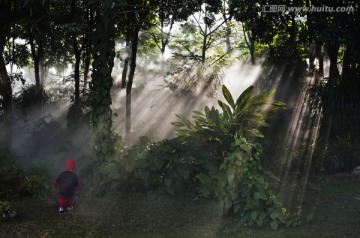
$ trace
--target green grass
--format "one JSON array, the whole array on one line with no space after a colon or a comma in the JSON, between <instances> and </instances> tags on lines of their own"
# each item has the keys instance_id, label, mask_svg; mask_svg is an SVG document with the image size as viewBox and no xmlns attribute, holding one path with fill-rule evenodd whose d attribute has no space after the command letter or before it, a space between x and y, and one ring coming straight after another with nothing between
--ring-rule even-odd
<instances>
[{"instance_id":1,"label":"green grass","mask_svg":"<svg viewBox=\"0 0 360 238\"><path fill-rule=\"evenodd\" d=\"M197 198L189 196L172 197L159 194L154 199L150 200L144 195L129 195L117 197L92 198L86 197L76 197L77 208L73 211L59 214L56 207L55 196L47 200L22 199L16 202L18 217L11 219L1 219L0 226L0 237L134 237L222 237L338 237L359 237L360 231L360 180L344 178L326 178L310 183L306 192L303 207L304 218L300 226L293 228L281 228L276 231L264 228L253 228L240 226L222 217L217 201L212 199ZM306 217L313 218L307 222Z\"/></svg>"}]
</instances>

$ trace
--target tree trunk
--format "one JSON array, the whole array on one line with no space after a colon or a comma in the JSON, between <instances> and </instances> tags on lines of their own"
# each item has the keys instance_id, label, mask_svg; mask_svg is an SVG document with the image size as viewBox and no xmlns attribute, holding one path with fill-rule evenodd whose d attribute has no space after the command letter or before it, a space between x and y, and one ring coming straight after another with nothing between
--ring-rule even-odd
<instances>
[{"instance_id":1,"label":"tree trunk","mask_svg":"<svg viewBox=\"0 0 360 238\"><path fill-rule=\"evenodd\" d=\"M250 40L250 50L251 64L254 65L255 65L256 61L255 63L255 39L253 39L253 36Z\"/></svg>"},{"instance_id":2,"label":"tree trunk","mask_svg":"<svg viewBox=\"0 0 360 238\"><path fill-rule=\"evenodd\" d=\"M39 59L39 72L40 82L43 83L45 82L46 74L46 64L45 64L43 59Z\"/></svg>"},{"instance_id":3,"label":"tree trunk","mask_svg":"<svg viewBox=\"0 0 360 238\"><path fill-rule=\"evenodd\" d=\"M246 44L249 49L250 53L251 64L254 65L255 65L255 41L256 37L254 35L252 31L250 34L250 31L246 32L245 29L244 24L242 24L242 28L245 41Z\"/></svg>"},{"instance_id":4,"label":"tree trunk","mask_svg":"<svg viewBox=\"0 0 360 238\"><path fill-rule=\"evenodd\" d=\"M127 73L129 65L129 60L130 58L127 54L126 57L124 60L124 67L122 73L121 89L122 88L126 88L126 81ZM127 52L130 44L130 30L128 30L126 34L126 50Z\"/></svg>"},{"instance_id":5,"label":"tree trunk","mask_svg":"<svg viewBox=\"0 0 360 238\"><path fill-rule=\"evenodd\" d=\"M79 49L78 46L78 42L76 36L73 36L73 49L75 58L74 75L75 86L75 90L74 94L75 104L79 103L80 97L80 67L81 53L82 49Z\"/></svg>"},{"instance_id":6,"label":"tree trunk","mask_svg":"<svg viewBox=\"0 0 360 238\"><path fill-rule=\"evenodd\" d=\"M42 56L42 46L41 42L39 43L38 44L38 48L36 51L35 42L33 36L32 28L29 33L29 40L31 52L31 55L33 59L34 63L34 68L35 78L36 88L40 91L42 86L40 85L42 85L40 77L40 60Z\"/></svg>"},{"instance_id":7,"label":"tree trunk","mask_svg":"<svg viewBox=\"0 0 360 238\"><path fill-rule=\"evenodd\" d=\"M84 81L83 85L83 89L86 90L88 82L88 77L90 65L90 61L91 57L90 52L90 48L91 47L87 46L85 48L84 66L84 72L83 81Z\"/></svg>"},{"instance_id":8,"label":"tree trunk","mask_svg":"<svg viewBox=\"0 0 360 238\"><path fill-rule=\"evenodd\" d=\"M83 47L80 47L78 43L77 37L78 33L76 32L74 32L72 38L73 50L75 58L74 78L75 84L75 90L74 94L75 100L74 99L75 104L79 104L80 96L80 66L81 54ZM76 9L76 5L75 0L72 1L71 13L74 18L73 20L75 21Z\"/></svg>"},{"instance_id":9,"label":"tree trunk","mask_svg":"<svg viewBox=\"0 0 360 238\"><path fill-rule=\"evenodd\" d=\"M324 65L322 49L322 45L319 41L318 43L317 41L315 49L316 53L316 57L318 58L319 64L319 76L322 77L324 76Z\"/></svg>"},{"instance_id":10,"label":"tree trunk","mask_svg":"<svg viewBox=\"0 0 360 238\"><path fill-rule=\"evenodd\" d=\"M231 50L231 43L230 39L231 35L231 28L228 26L227 25L226 32L226 50L227 48L226 52L230 52Z\"/></svg>"},{"instance_id":11,"label":"tree trunk","mask_svg":"<svg viewBox=\"0 0 360 238\"><path fill-rule=\"evenodd\" d=\"M79 103L80 97L80 61L81 57L79 52L75 54L75 67L74 71L75 89L75 103Z\"/></svg>"},{"instance_id":12,"label":"tree trunk","mask_svg":"<svg viewBox=\"0 0 360 238\"><path fill-rule=\"evenodd\" d=\"M312 71L315 67L314 62L316 54L315 51L315 47L313 43L311 41L309 49L309 67Z\"/></svg>"},{"instance_id":13,"label":"tree trunk","mask_svg":"<svg viewBox=\"0 0 360 238\"><path fill-rule=\"evenodd\" d=\"M34 57L33 55L34 67L35 81L37 89L40 89L41 88L40 71L40 65L39 67L40 62L37 56L35 55Z\"/></svg>"},{"instance_id":14,"label":"tree trunk","mask_svg":"<svg viewBox=\"0 0 360 238\"><path fill-rule=\"evenodd\" d=\"M4 115L4 133L1 133L0 138L0 148L3 149L9 149L11 145L12 137L12 121L13 115L12 117L13 112L12 107L12 92L11 81L8 75L2 54L0 56L0 95L2 96L3 100L2 107L3 105ZM0 49L1 54L3 51L3 44L1 44L1 49Z\"/></svg>"},{"instance_id":15,"label":"tree trunk","mask_svg":"<svg viewBox=\"0 0 360 238\"><path fill-rule=\"evenodd\" d=\"M84 60L83 58L84 66L84 74L83 78L84 82L83 85L83 89L86 90L88 82L88 76L90 67L91 57L91 36L90 31L95 23L94 20L94 12L93 7L90 6L86 7L86 21L88 29L84 36L83 40L85 41L83 42L84 48Z\"/></svg>"},{"instance_id":16,"label":"tree trunk","mask_svg":"<svg viewBox=\"0 0 360 238\"><path fill-rule=\"evenodd\" d=\"M345 50L343 58L342 73L343 78L349 78L350 74L351 56L351 47L347 46Z\"/></svg>"},{"instance_id":17,"label":"tree trunk","mask_svg":"<svg viewBox=\"0 0 360 238\"><path fill-rule=\"evenodd\" d=\"M208 38L207 31L207 26L205 23L205 29L203 37L203 42L202 49L201 62L204 63L205 63L206 58L207 42L207 36Z\"/></svg>"},{"instance_id":18,"label":"tree trunk","mask_svg":"<svg viewBox=\"0 0 360 238\"><path fill-rule=\"evenodd\" d=\"M340 45L338 44L334 44L336 45L328 45L327 47L327 51L329 56L330 62L329 77L331 81L336 82L338 82L337 81L339 77L339 72L337 64L338 58L338 53Z\"/></svg>"},{"instance_id":19,"label":"tree trunk","mask_svg":"<svg viewBox=\"0 0 360 238\"><path fill-rule=\"evenodd\" d=\"M131 127L131 94L133 81L136 67L137 48L138 46L138 36L140 28L141 27L136 26L132 34L131 55L130 69L128 81L126 89L126 136L130 135Z\"/></svg>"},{"instance_id":20,"label":"tree trunk","mask_svg":"<svg viewBox=\"0 0 360 238\"><path fill-rule=\"evenodd\" d=\"M164 21L161 22L161 51L163 57L166 49L167 44L168 46L171 31L173 27L176 17L176 12L175 10L173 17L172 15L171 21L170 23L168 32L164 34Z\"/></svg>"}]
</instances>

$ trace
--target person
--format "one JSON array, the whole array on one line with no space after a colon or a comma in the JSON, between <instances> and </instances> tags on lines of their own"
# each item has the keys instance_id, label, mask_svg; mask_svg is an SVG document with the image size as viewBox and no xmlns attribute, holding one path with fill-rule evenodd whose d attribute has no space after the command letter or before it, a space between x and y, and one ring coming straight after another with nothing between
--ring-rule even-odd
<instances>
[{"instance_id":1,"label":"person","mask_svg":"<svg viewBox=\"0 0 360 238\"><path fill-rule=\"evenodd\" d=\"M56 179L54 182L54 187L58 187L59 191L59 212L64 212L65 204L66 206L66 210L69 211L73 209L73 197L76 191L78 192L80 189L78 178L75 172L75 161L73 160L67 160L66 163L66 171L62 172Z\"/></svg>"}]
</instances>

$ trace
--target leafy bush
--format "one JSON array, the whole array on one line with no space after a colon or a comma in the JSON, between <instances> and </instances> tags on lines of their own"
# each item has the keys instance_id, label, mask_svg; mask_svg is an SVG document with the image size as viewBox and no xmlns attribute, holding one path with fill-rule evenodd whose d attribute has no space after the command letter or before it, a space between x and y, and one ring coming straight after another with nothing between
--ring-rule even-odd
<instances>
[{"instance_id":1,"label":"leafy bush","mask_svg":"<svg viewBox=\"0 0 360 238\"><path fill-rule=\"evenodd\" d=\"M0 196L5 197L6 197L15 192L14 189L17 190L17 187L18 189L20 183L19 178L20 174L20 170L17 165L15 159L8 151L0 150Z\"/></svg>"},{"instance_id":2,"label":"leafy bush","mask_svg":"<svg viewBox=\"0 0 360 238\"><path fill-rule=\"evenodd\" d=\"M254 138L263 136L257 128L266 125L265 119L261 112L264 105L270 105L270 109L274 110L284 105L278 102L268 102L273 92L266 93L253 97L253 87L249 87L235 102L231 96L227 88L223 86L224 97L229 105L219 100L222 113L218 109L205 107L205 112L194 112L194 123L178 114L180 121L172 123L178 127L177 133L178 137L168 140L152 142L147 137L140 137L140 144L127 148L120 146L115 156L101 165L97 173L103 180L103 185L110 185L114 189L118 188L126 189L127 186L136 191L150 191L162 189L172 195L183 193L187 191L198 191L204 196L215 196L220 200L220 204L225 214L237 217L241 223L249 225L269 226L274 230L281 224L286 224L288 215L269 187L262 173L260 157L262 150L260 144L252 144L247 141L244 136Z\"/></svg>"},{"instance_id":3,"label":"leafy bush","mask_svg":"<svg viewBox=\"0 0 360 238\"><path fill-rule=\"evenodd\" d=\"M317 141L315 154L316 160L314 160L314 170L317 172L323 172L331 174L341 172L348 172L352 170L357 166L359 166L360 162L359 154L360 154L360 140L350 140L349 138L345 138L338 136L337 137L327 142L320 140Z\"/></svg>"},{"instance_id":4,"label":"leafy bush","mask_svg":"<svg viewBox=\"0 0 360 238\"><path fill-rule=\"evenodd\" d=\"M233 215L243 224L251 225L255 224L259 226L268 226L276 230L280 224L285 224L286 219L286 209L281 206L281 204L271 190L263 175L260 158L262 151L261 145L257 143L253 144L248 143L245 138L239 138L232 143L230 151L224 156L223 161L217 169L207 174L204 173L196 175L201 182L200 190L204 196L208 196L214 193L219 200L221 207L225 215Z\"/></svg>"},{"instance_id":5,"label":"leafy bush","mask_svg":"<svg viewBox=\"0 0 360 238\"><path fill-rule=\"evenodd\" d=\"M15 157L11 155L8 151L0 151L0 196L10 198L20 196L38 196L45 195L49 188L50 180L50 176L46 168L40 166L40 164L35 164L27 170L23 170L16 162Z\"/></svg>"},{"instance_id":6,"label":"leafy bush","mask_svg":"<svg viewBox=\"0 0 360 238\"><path fill-rule=\"evenodd\" d=\"M196 169L196 164L194 164L194 158L187 153L187 147L180 143L178 139L174 137L174 139L161 141L152 143L149 142L143 150L135 153L131 149L129 152L130 159L135 156L134 165L125 167L127 170L134 173L134 178L139 181L143 188L149 190L147 189L161 188L170 194L173 195L182 193L193 188L193 183L194 173Z\"/></svg>"},{"instance_id":7,"label":"leafy bush","mask_svg":"<svg viewBox=\"0 0 360 238\"><path fill-rule=\"evenodd\" d=\"M83 127L85 124L84 125L85 119L85 114L80 104L76 103L71 103L66 118L67 116L67 127L69 131L75 131L79 128Z\"/></svg>"},{"instance_id":8,"label":"leafy bush","mask_svg":"<svg viewBox=\"0 0 360 238\"><path fill-rule=\"evenodd\" d=\"M198 191L204 196L214 196L218 198L224 214L233 216L243 224L249 225L268 226L275 230L280 225L293 225L293 219L287 219L292 215L287 213L271 190L263 175L260 158L262 150L260 144L250 144L243 138L237 139L230 145L230 149L222 156L218 153L218 165L214 164L211 160L205 160L210 157L208 151L202 151L194 150L190 145L182 144L178 138L156 142L151 142L143 138L142 144L129 148L122 159L122 164L125 168L131 189L138 191L151 191L162 189L172 195ZM110 174L119 175L118 166L108 164Z\"/></svg>"},{"instance_id":9,"label":"leafy bush","mask_svg":"<svg viewBox=\"0 0 360 238\"><path fill-rule=\"evenodd\" d=\"M30 108L35 105L39 105L41 109L42 108L49 102L49 98L46 92L42 87L40 91L35 85L26 85L22 87L21 91L15 94L14 98L14 102L24 115L27 116L30 112Z\"/></svg>"}]
</instances>

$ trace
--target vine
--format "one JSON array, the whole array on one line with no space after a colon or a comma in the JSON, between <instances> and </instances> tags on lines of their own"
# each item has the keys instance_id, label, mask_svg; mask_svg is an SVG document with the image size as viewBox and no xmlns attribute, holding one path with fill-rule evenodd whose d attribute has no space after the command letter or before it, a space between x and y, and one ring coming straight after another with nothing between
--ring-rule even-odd
<instances>
[{"instance_id":1,"label":"vine","mask_svg":"<svg viewBox=\"0 0 360 238\"><path fill-rule=\"evenodd\" d=\"M91 120L93 124L95 135L93 147L96 153L96 163L101 164L113 153L115 136L112 130L112 111L110 107L112 101L110 93L113 84L111 74L114 64L115 51L114 48L114 15L111 6L111 1L106 1L101 4L100 8L100 12L93 37L93 47L91 51L93 59L92 68L93 68L91 88L90 101L92 109Z\"/></svg>"}]
</instances>

